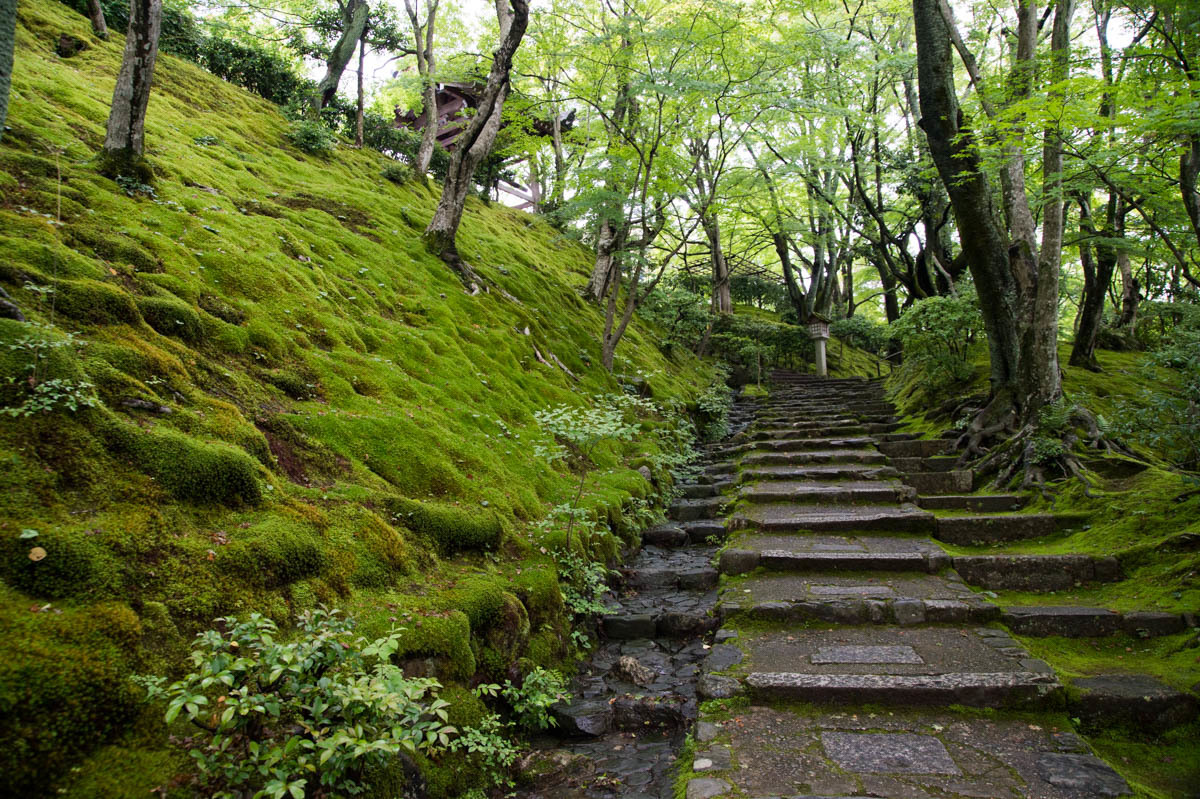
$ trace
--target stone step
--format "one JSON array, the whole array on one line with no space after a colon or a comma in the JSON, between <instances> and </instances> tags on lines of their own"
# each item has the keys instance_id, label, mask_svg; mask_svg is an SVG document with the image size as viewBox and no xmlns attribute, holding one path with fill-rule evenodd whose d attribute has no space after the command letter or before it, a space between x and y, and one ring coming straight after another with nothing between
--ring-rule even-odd
<instances>
[{"instance_id":1,"label":"stone step","mask_svg":"<svg viewBox=\"0 0 1200 799\"><path fill-rule=\"evenodd\" d=\"M857 503L872 503L903 502L913 498L911 489L896 480L856 481L851 480L835 481L790 481L775 480L742 486L738 496L743 500L754 502L783 502L804 503L808 502Z\"/></svg>"},{"instance_id":2,"label":"stone step","mask_svg":"<svg viewBox=\"0 0 1200 799\"><path fill-rule=\"evenodd\" d=\"M1029 718L982 717L943 710L896 710L886 713L847 712L843 707L820 710L760 705L702 715L696 733L708 748L724 750L723 767L710 769L688 783L688 799L722 795L808 799L820 797L983 797L989 799L1092 799L1130 794L1126 781L1091 752L1084 740L1049 723L1031 723Z\"/></svg>"},{"instance_id":3,"label":"stone step","mask_svg":"<svg viewBox=\"0 0 1200 799\"><path fill-rule=\"evenodd\" d=\"M767 440L801 436L807 433L817 433L830 436L865 435L865 427L860 423L846 421L838 424L828 425L822 423L800 424L787 426L775 425L768 427L761 427L747 434L750 440Z\"/></svg>"},{"instance_id":4,"label":"stone step","mask_svg":"<svg viewBox=\"0 0 1200 799\"><path fill-rule=\"evenodd\" d=\"M1088 517L1075 514L1016 513L1012 514L995 514L964 516L938 517L935 536L940 540L959 545L987 545L1050 536L1085 522Z\"/></svg>"},{"instance_id":5,"label":"stone step","mask_svg":"<svg viewBox=\"0 0 1200 799\"><path fill-rule=\"evenodd\" d=\"M967 583L989 590L1013 590L1039 592L1068 590L1082 583L1119 581L1123 577L1120 565L1116 558L1084 555L977 555L955 557L952 562L955 569Z\"/></svg>"},{"instance_id":6,"label":"stone step","mask_svg":"<svg viewBox=\"0 0 1200 799\"><path fill-rule=\"evenodd\" d=\"M701 591L716 587L718 580L718 571L713 568L700 568L678 569L666 567L662 568L623 569L626 586L637 590L673 588Z\"/></svg>"},{"instance_id":7,"label":"stone step","mask_svg":"<svg viewBox=\"0 0 1200 799\"><path fill-rule=\"evenodd\" d=\"M891 457L891 463L898 469L910 475L929 473L947 472L955 470L958 462L958 456L949 456L911 457Z\"/></svg>"},{"instance_id":8,"label":"stone step","mask_svg":"<svg viewBox=\"0 0 1200 799\"><path fill-rule=\"evenodd\" d=\"M1079 721L1085 731L1104 731L1116 726L1142 733L1158 734L1191 722L1200 716L1200 704L1196 696L1168 685L1149 675L1131 674L1107 674L1073 679L1068 702L1068 713Z\"/></svg>"},{"instance_id":9,"label":"stone step","mask_svg":"<svg viewBox=\"0 0 1200 799\"><path fill-rule=\"evenodd\" d=\"M884 454L893 459L906 458L926 458L948 454L952 451L948 441L936 439L910 439L901 441L880 442L878 447Z\"/></svg>"},{"instance_id":10,"label":"stone step","mask_svg":"<svg viewBox=\"0 0 1200 799\"><path fill-rule=\"evenodd\" d=\"M1018 510L1025 505L1027 498L1022 496L1009 494L987 495L951 495L923 496L918 497L917 502L921 507L930 510L969 510L978 512L989 513Z\"/></svg>"},{"instance_id":11,"label":"stone step","mask_svg":"<svg viewBox=\"0 0 1200 799\"><path fill-rule=\"evenodd\" d=\"M1032 658L1016 641L997 629L948 626L918 627L851 627L794 629L740 634L733 642L745 659L725 667L725 675L740 680L753 701L797 701L824 704L950 705L959 704L978 707L1039 708L1062 704L1062 687L1047 664ZM710 651L711 658L723 653Z\"/></svg>"},{"instance_id":12,"label":"stone step","mask_svg":"<svg viewBox=\"0 0 1200 799\"><path fill-rule=\"evenodd\" d=\"M685 522L703 519L714 519L721 515L727 506L731 504L731 500L724 497L713 497L709 498L678 500L671 504L668 513L671 519L681 522Z\"/></svg>"},{"instance_id":13,"label":"stone step","mask_svg":"<svg viewBox=\"0 0 1200 799\"><path fill-rule=\"evenodd\" d=\"M841 624L860 624L985 623L999 618L1001 610L957 581L921 574L881 575L869 573L856 575L834 574L766 574L731 580L722 589L717 611L723 622L736 618L787 623L818 621Z\"/></svg>"},{"instance_id":14,"label":"stone step","mask_svg":"<svg viewBox=\"0 0 1200 799\"><path fill-rule=\"evenodd\" d=\"M725 540L727 533L724 521L716 520L696 520L682 524L692 544L706 544L713 540L718 541Z\"/></svg>"},{"instance_id":15,"label":"stone step","mask_svg":"<svg viewBox=\"0 0 1200 799\"><path fill-rule=\"evenodd\" d=\"M904 480L906 484L911 486L923 497L960 494L964 492L969 492L973 489L974 475L970 470L955 470L946 472L918 473L909 473L905 475Z\"/></svg>"},{"instance_id":16,"label":"stone step","mask_svg":"<svg viewBox=\"0 0 1200 799\"><path fill-rule=\"evenodd\" d=\"M691 541L687 530L681 525L670 523L665 523L648 528L642 532L641 541L645 544L665 548L676 548L688 545Z\"/></svg>"},{"instance_id":17,"label":"stone step","mask_svg":"<svg viewBox=\"0 0 1200 799\"><path fill-rule=\"evenodd\" d=\"M734 485L734 480L732 478L724 480L716 480L706 483L698 483L680 487L682 498L689 499L694 499L716 497Z\"/></svg>"},{"instance_id":18,"label":"stone step","mask_svg":"<svg viewBox=\"0 0 1200 799\"><path fill-rule=\"evenodd\" d=\"M785 464L797 465L829 463L858 463L884 465L887 461L886 457L874 449L838 449L834 450L812 450L800 452L754 452L747 455L742 459L742 466L778 465Z\"/></svg>"},{"instance_id":19,"label":"stone step","mask_svg":"<svg viewBox=\"0 0 1200 799\"><path fill-rule=\"evenodd\" d=\"M856 450L866 450L874 446L876 442L873 438L865 436L849 437L813 437L794 436L783 439L767 439L754 442L753 449L760 452L764 451L799 452L817 450L821 451L845 449Z\"/></svg>"},{"instance_id":20,"label":"stone step","mask_svg":"<svg viewBox=\"0 0 1200 799\"><path fill-rule=\"evenodd\" d=\"M888 571L936 573L950 566L951 559L942 549L927 539L875 536L789 535L741 534L719 556L719 571L729 575L742 574L761 567L769 571L805 572Z\"/></svg>"},{"instance_id":21,"label":"stone step","mask_svg":"<svg viewBox=\"0 0 1200 799\"><path fill-rule=\"evenodd\" d=\"M838 463L804 466L778 465L770 466L748 467L740 471L739 477L742 482L751 482L773 480L793 481L810 480L822 481L841 480L889 480L900 476L898 471L891 467L868 464Z\"/></svg>"},{"instance_id":22,"label":"stone step","mask_svg":"<svg viewBox=\"0 0 1200 799\"><path fill-rule=\"evenodd\" d=\"M892 434L904 425L899 421L893 420L886 422L863 422L864 426L869 434L875 435L888 434ZM899 434L902 435L910 435L908 434Z\"/></svg>"},{"instance_id":23,"label":"stone step","mask_svg":"<svg viewBox=\"0 0 1200 799\"><path fill-rule=\"evenodd\" d=\"M937 521L933 514L908 503L897 505L834 505L774 503L742 506L729 518L729 529L755 529L768 532L800 532L878 531L919 533L934 531Z\"/></svg>"},{"instance_id":24,"label":"stone step","mask_svg":"<svg viewBox=\"0 0 1200 799\"><path fill-rule=\"evenodd\" d=\"M1047 637L1054 636L1074 638L1104 637L1124 632L1139 637L1150 637L1184 632L1195 620L1195 616L1161 612L1131 612L1124 614L1109 609L1079 606L1013 606L1002 609L1001 622L1018 634L1033 637Z\"/></svg>"}]
</instances>

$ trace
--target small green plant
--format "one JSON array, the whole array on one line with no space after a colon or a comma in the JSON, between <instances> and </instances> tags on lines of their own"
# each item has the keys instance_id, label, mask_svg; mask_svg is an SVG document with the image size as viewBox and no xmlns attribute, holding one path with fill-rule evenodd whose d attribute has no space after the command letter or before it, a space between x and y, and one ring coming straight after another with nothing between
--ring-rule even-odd
<instances>
[{"instance_id":1,"label":"small green plant","mask_svg":"<svg viewBox=\"0 0 1200 799\"><path fill-rule=\"evenodd\" d=\"M193 137L193 143L199 146L205 146L205 147L218 145L220 141L216 136L206 134Z\"/></svg>"},{"instance_id":2,"label":"small green plant","mask_svg":"<svg viewBox=\"0 0 1200 799\"><path fill-rule=\"evenodd\" d=\"M554 557L557 567L563 601L569 611L577 618L583 618L607 614L610 610L600 601L608 589L608 571L604 564L582 556L570 551L556 551Z\"/></svg>"},{"instance_id":3,"label":"small green plant","mask_svg":"<svg viewBox=\"0 0 1200 799\"><path fill-rule=\"evenodd\" d=\"M903 370L919 370L927 392L970 379L973 368L969 358L970 347L983 332L983 317L973 292L964 292L952 297L940 296L921 300L910 307L891 326L891 332L901 343L904 357Z\"/></svg>"},{"instance_id":4,"label":"small green plant","mask_svg":"<svg viewBox=\"0 0 1200 799\"><path fill-rule=\"evenodd\" d=\"M516 761L519 751L512 741L510 726L495 714L488 714L477 725L464 728L458 736L452 740L449 746L451 751L460 751L477 756L493 785L510 788L514 784L510 775L511 766ZM499 685L480 686L486 689L498 689Z\"/></svg>"},{"instance_id":5,"label":"small green plant","mask_svg":"<svg viewBox=\"0 0 1200 799\"><path fill-rule=\"evenodd\" d=\"M527 675L520 686L515 685L512 681L506 680L500 692L512 709L517 724L526 730L537 731L548 729L556 724L555 719L549 713L550 706L568 698L566 678L559 672L538 666Z\"/></svg>"},{"instance_id":6,"label":"small green plant","mask_svg":"<svg viewBox=\"0 0 1200 799\"><path fill-rule=\"evenodd\" d=\"M84 380L74 380L66 378L51 378L32 383L27 380L19 380L9 377L8 384L16 386L22 386L26 388L25 398L20 404L2 408L0 412L13 417L29 417L41 413L47 413L61 408L75 413L83 408L97 407L101 402L94 392L94 384Z\"/></svg>"},{"instance_id":7,"label":"small green plant","mask_svg":"<svg viewBox=\"0 0 1200 799\"><path fill-rule=\"evenodd\" d=\"M717 377L697 398L697 406L703 417L703 438L707 441L717 441L729 433L729 414L732 409L732 395L725 383L725 379L728 375L728 369L717 369Z\"/></svg>"},{"instance_id":8,"label":"small green plant","mask_svg":"<svg viewBox=\"0 0 1200 799\"><path fill-rule=\"evenodd\" d=\"M381 173L383 178L394 183L402 184L409 180L412 175L412 171L411 167L397 162L384 167Z\"/></svg>"},{"instance_id":9,"label":"small green plant","mask_svg":"<svg viewBox=\"0 0 1200 799\"><path fill-rule=\"evenodd\" d=\"M138 677L151 699L166 701L165 721L187 718L201 733L187 742L206 796L222 799L303 797L354 794L363 791L362 774L402 752L437 751L450 745L457 730L446 723L448 704L435 696L441 685L430 679L409 679L389 660L398 648L398 631L374 641L351 638L353 623L322 607L300 617L298 638L282 643L275 623L257 613L245 621L229 618L217 620L226 631L210 630L199 635L197 648L191 654L194 671L164 689L162 677Z\"/></svg>"},{"instance_id":10,"label":"small green plant","mask_svg":"<svg viewBox=\"0 0 1200 799\"><path fill-rule=\"evenodd\" d=\"M118 175L115 179L116 183L124 192L127 196L132 197L140 195L148 197L152 199L156 198L156 192L152 185L142 182L139 178L132 176Z\"/></svg>"},{"instance_id":11,"label":"small green plant","mask_svg":"<svg viewBox=\"0 0 1200 799\"><path fill-rule=\"evenodd\" d=\"M300 119L292 122L286 135L288 139L300 149L308 154L322 156L331 155L336 146L336 139L332 131L321 123L305 119Z\"/></svg>"}]
</instances>

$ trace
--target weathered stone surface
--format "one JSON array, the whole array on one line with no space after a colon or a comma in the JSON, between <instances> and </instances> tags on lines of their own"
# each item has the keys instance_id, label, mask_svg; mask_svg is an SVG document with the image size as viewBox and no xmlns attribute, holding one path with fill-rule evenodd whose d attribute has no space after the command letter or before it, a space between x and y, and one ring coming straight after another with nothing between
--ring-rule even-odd
<instances>
[{"instance_id":1,"label":"weathered stone surface","mask_svg":"<svg viewBox=\"0 0 1200 799\"><path fill-rule=\"evenodd\" d=\"M1179 614L1160 612L1131 612L1123 614L1122 627L1126 633L1139 637L1151 637L1176 634L1185 630L1186 626L1183 617Z\"/></svg>"},{"instance_id":2,"label":"weathered stone surface","mask_svg":"<svg viewBox=\"0 0 1200 799\"><path fill-rule=\"evenodd\" d=\"M613 639L626 639L653 638L656 631L656 619L648 613L623 616L617 615L603 617L602 627L606 636Z\"/></svg>"},{"instance_id":3,"label":"weathered stone surface","mask_svg":"<svg viewBox=\"0 0 1200 799\"><path fill-rule=\"evenodd\" d=\"M967 582L980 587L995 590L1017 590L1039 592L1068 590L1079 583L1120 579L1119 565L1114 570L1115 558L1095 558L1083 555L985 555L954 557L953 562L954 568Z\"/></svg>"},{"instance_id":4,"label":"weathered stone surface","mask_svg":"<svg viewBox=\"0 0 1200 799\"><path fill-rule=\"evenodd\" d=\"M993 513L1017 510L1024 506L1024 498L1014 495L1005 494L999 495L962 495L949 494L945 495L923 496L918 499L918 503L921 507L931 510L967 510L984 513Z\"/></svg>"},{"instance_id":5,"label":"weathered stone surface","mask_svg":"<svg viewBox=\"0 0 1200 799\"><path fill-rule=\"evenodd\" d=\"M846 645L844 646L827 646L818 648L817 652L810 656L810 662L814 664L890 664L897 663L920 664L924 662L911 646L896 646Z\"/></svg>"},{"instance_id":6,"label":"weathered stone surface","mask_svg":"<svg viewBox=\"0 0 1200 799\"><path fill-rule=\"evenodd\" d=\"M953 470L955 471L923 473L918 472L905 474L904 482L915 489L922 497L927 496L945 494L956 494L971 491L973 486L973 473L968 470Z\"/></svg>"},{"instance_id":7,"label":"weathered stone surface","mask_svg":"<svg viewBox=\"0 0 1200 799\"><path fill-rule=\"evenodd\" d=\"M716 520L697 520L683 525L686 532L691 542L697 544L704 544L710 541L719 541L724 540L726 533L724 522Z\"/></svg>"},{"instance_id":8,"label":"weathered stone surface","mask_svg":"<svg viewBox=\"0 0 1200 799\"><path fill-rule=\"evenodd\" d=\"M562 749L535 750L521 757L516 764L516 770L522 783L532 786L535 791L545 790L562 784L570 776L576 778L586 778L594 772L594 765L589 757Z\"/></svg>"},{"instance_id":9,"label":"weathered stone surface","mask_svg":"<svg viewBox=\"0 0 1200 799\"><path fill-rule=\"evenodd\" d=\"M719 571L724 574L733 575L745 573L753 570L759 565L760 553L754 550L726 549L721 553L719 563Z\"/></svg>"},{"instance_id":10,"label":"weathered stone surface","mask_svg":"<svg viewBox=\"0 0 1200 799\"><path fill-rule=\"evenodd\" d=\"M696 741L703 743L709 742L716 739L720 734L720 727L712 722L701 721L696 724L693 734Z\"/></svg>"},{"instance_id":11,"label":"weathered stone surface","mask_svg":"<svg viewBox=\"0 0 1200 799\"><path fill-rule=\"evenodd\" d=\"M904 501L908 496L909 489L896 480L855 481L848 480L832 481L788 481L776 480L744 486L739 493L742 499L754 502L823 502L846 503L875 503Z\"/></svg>"},{"instance_id":12,"label":"weathered stone surface","mask_svg":"<svg viewBox=\"0 0 1200 799\"><path fill-rule=\"evenodd\" d=\"M742 662L745 654L738 647L727 644L715 644L710 649L703 663L702 667L705 672L719 672L727 669Z\"/></svg>"},{"instance_id":13,"label":"weathered stone surface","mask_svg":"<svg viewBox=\"0 0 1200 799\"><path fill-rule=\"evenodd\" d=\"M829 757L845 770L855 772L901 774L944 774L957 775L962 773L939 740L932 736L901 733L857 733L827 732L821 735L822 744Z\"/></svg>"},{"instance_id":14,"label":"weathered stone surface","mask_svg":"<svg viewBox=\"0 0 1200 799\"><path fill-rule=\"evenodd\" d=\"M717 586L719 575L717 569L707 568L701 569L692 569L679 572L678 577L678 584L681 589L688 590L703 590Z\"/></svg>"},{"instance_id":15,"label":"weathered stone surface","mask_svg":"<svg viewBox=\"0 0 1200 799\"><path fill-rule=\"evenodd\" d=\"M624 655L619 658L612 673L618 678L642 687L647 687L657 679L657 673L644 665L632 656Z\"/></svg>"},{"instance_id":16,"label":"weathered stone surface","mask_svg":"<svg viewBox=\"0 0 1200 799\"><path fill-rule=\"evenodd\" d=\"M717 517L728 502L725 498L719 497L699 499L680 500L672 504L669 510L669 514L673 519L683 522L705 519L713 519Z\"/></svg>"},{"instance_id":17,"label":"weathered stone surface","mask_svg":"<svg viewBox=\"0 0 1200 799\"><path fill-rule=\"evenodd\" d=\"M709 799L727 794L733 787L725 780L713 778L695 778L688 781L686 789L686 799Z\"/></svg>"},{"instance_id":18,"label":"weathered stone surface","mask_svg":"<svg viewBox=\"0 0 1200 799\"><path fill-rule=\"evenodd\" d=\"M898 600L892 604L893 615L897 623L904 625L920 624L925 622L925 603L919 600Z\"/></svg>"},{"instance_id":19,"label":"weathered stone surface","mask_svg":"<svg viewBox=\"0 0 1200 799\"><path fill-rule=\"evenodd\" d=\"M734 678L710 674L705 674L697 681L697 693L707 699L721 699L728 698L738 695L742 690L742 685L740 681Z\"/></svg>"},{"instance_id":20,"label":"weathered stone surface","mask_svg":"<svg viewBox=\"0 0 1200 799\"><path fill-rule=\"evenodd\" d=\"M554 705L551 709L552 714L556 721L556 729L569 736L597 737L608 732L612 724L612 709L607 701L591 701L577 700L567 704Z\"/></svg>"},{"instance_id":21,"label":"weathered stone surface","mask_svg":"<svg viewBox=\"0 0 1200 799\"><path fill-rule=\"evenodd\" d=\"M618 696L612 703L612 724L615 729L639 731L652 728L665 729L674 729L684 726L695 714L694 702L690 703L682 697L670 695L626 695Z\"/></svg>"},{"instance_id":22,"label":"weathered stone surface","mask_svg":"<svg viewBox=\"0 0 1200 799\"><path fill-rule=\"evenodd\" d=\"M665 638L681 638L702 635L715 626L718 620L714 617L702 612L669 611L659 614L656 620L656 635Z\"/></svg>"},{"instance_id":23,"label":"weathered stone surface","mask_svg":"<svg viewBox=\"0 0 1200 799\"><path fill-rule=\"evenodd\" d=\"M922 602L924 610L924 617L927 622L934 623L961 623L972 619L975 615L972 606L966 602L957 600L927 599Z\"/></svg>"},{"instance_id":24,"label":"weathered stone surface","mask_svg":"<svg viewBox=\"0 0 1200 799\"><path fill-rule=\"evenodd\" d=\"M1069 701L1069 711L1087 727L1094 729L1117 725L1153 732L1160 732L1187 723L1196 718L1200 709L1196 697L1165 684L1147 675L1113 674L1073 680L1076 691Z\"/></svg>"},{"instance_id":25,"label":"weathered stone surface","mask_svg":"<svg viewBox=\"0 0 1200 799\"><path fill-rule=\"evenodd\" d=\"M662 547L676 547L686 545L690 540L687 531L678 525L670 524L665 524L649 528L643 532L642 537L644 543Z\"/></svg>"},{"instance_id":26,"label":"weathered stone surface","mask_svg":"<svg viewBox=\"0 0 1200 799\"><path fill-rule=\"evenodd\" d=\"M757 529L770 532L791 532L804 531L825 532L885 530L889 532L930 532L935 528L936 520L932 514L911 504L891 505L806 505L774 503L748 506L730 518L730 525L735 529Z\"/></svg>"},{"instance_id":27,"label":"weathered stone surface","mask_svg":"<svg viewBox=\"0 0 1200 799\"><path fill-rule=\"evenodd\" d=\"M960 545L988 544L1042 537L1054 534L1058 528L1055 517L1050 514L1013 514L1009 515L988 515L941 517L937 520L936 537L941 540Z\"/></svg>"},{"instance_id":28,"label":"weathered stone surface","mask_svg":"<svg viewBox=\"0 0 1200 799\"><path fill-rule=\"evenodd\" d=\"M1015 632L1022 635L1037 636L1089 637L1100 637L1115 634L1121 630L1121 614L1106 609L1071 606L1029 606L1005 608L1001 617L1002 622Z\"/></svg>"},{"instance_id":29,"label":"weathered stone surface","mask_svg":"<svg viewBox=\"0 0 1200 799\"><path fill-rule=\"evenodd\" d=\"M939 439L911 439L901 441L879 442L878 449L890 458L925 458L944 454L952 450L951 442Z\"/></svg>"},{"instance_id":30,"label":"weathered stone surface","mask_svg":"<svg viewBox=\"0 0 1200 799\"><path fill-rule=\"evenodd\" d=\"M819 703L874 703L898 705L936 705L961 704L978 707L1048 707L1060 702L1061 687L1051 676L1024 672L930 674L915 675L762 673L755 672L746 677L746 685L753 697L764 700L789 700Z\"/></svg>"},{"instance_id":31,"label":"weathered stone surface","mask_svg":"<svg viewBox=\"0 0 1200 799\"><path fill-rule=\"evenodd\" d=\"M1038 769L1045 780L1056 787L1074 790L1091 797L1115 797L1131 794L1130 789L1123 779L1109 766L1093 755L1075 754L1048 753L1040 756L1038 760Z\"/></svg>"}]
</instances>

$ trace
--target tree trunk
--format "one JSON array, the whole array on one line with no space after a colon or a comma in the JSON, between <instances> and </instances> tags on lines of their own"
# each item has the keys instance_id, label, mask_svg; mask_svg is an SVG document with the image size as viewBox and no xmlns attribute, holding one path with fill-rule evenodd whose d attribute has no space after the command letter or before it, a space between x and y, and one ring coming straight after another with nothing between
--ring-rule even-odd
<instances>
[{"instance_id":1,"label":"tree trunk","mask_svg":"<svg viewBox=\"0 0 1200 799\"><path fill-rule=\"evenodd\" d=\"M357 87L356 128L355 145L360 148L364 146L364 79L365 57L365 38L359 40L359 59L358 64Z\"/></svg>"},{"instance_id":2,"label":"tree trunk","mask_svg":"<svg viewBox=\"0 0 1200 799\"><path fill-rule=\"evenodd\" d=\"M1118 250L1111 240L1119 235L1116 230L1118 218L1123 215L1118 209L1118 197L1110 195L1103 231L1097 232L1091 216L1090 200L1084 196L1079 198L1081 232L1087 237L1080 245L1080 255L1084 270L1084 286L1078 318L1078 327L1069 360L1070 365L1084 368L1097 372L1101 371L1095 356L1096 337L1102 321L1108 291L1117 263ZM1095 239L1095 257L1094 264L1086 239Z\"/></svg>"},{"instance_id":3,"label":"tree trunk","mask_svg":"<svg viewBox=\"0 0 1200 799\"><path fill-rule=\"evenodd\" d=\"M88 14L91 21L95 35L102 40L108 40L109 34L103 10L100 4L99 0L89 0L88 5Z\"/></svg>"},{"instance_id":4,"label":"tree trunk","mask_svg":"<svg viewBox=\"0 0 1200 799\"><path fill-rule=\"evenodd\" d=\"M343 9L343 27L341 36L333 48L327 61L325 74L318 84L316 94L317 110L325 108L336 94L343 72L353 56L356 47L364 35L370 10L366 0L348 0Z\"/></svg>"},{"instance_id":5,"label":"tree trunk","mask_svg":"<svg viewBox=\"0 0 1200 799\"><path fill-rule=\"evenodd\" d=\"M1123 328L1132 328L1136 323L1136 313L1140 297L1139 294L1140 288L1132 270L1127 252L1122 250L1117 253L1117 265L1120 273L1122 286L1120 310L1116 326Z\"/></svg>"},{"instance_id":6,"label":"tree trunk","mask_svg":"<svg viewBox=\"0 0 1200 799\"><path fill-rule=\"evenodd\" d=\"M129 22L122 63L117 79L103 147L108 169L117 172L136 167L144 153L144 125L158 49L162 11L161 0L131 0ZM148 176L148 171L143 169L139 171Z\"/></svg>"},{"instance_id":7,"label":"tree trunk","mask_svg":"<svg viewBox=\"0 0 1200 799\"><path fill-rule=\"evenodd\" d=\"M7 114L14 58L16 12L17 0L0 0L0 139L3 138L4 127Z\"/></svg>"},{"instance_id":8,"label":"tree trunk","mask_svg":"<svg viewBox=\"0 0 1200 799\"><path fill-rule=\"evenodd\" d=\"M435 62L434 55L434 33L439 0L428 0L426 23L422 26L419 20L419 0L414 5L408 0L404 1L413 31L414 48L417 60L418 73L422 81L422 117L425 121L421 129L421 138L414 165L414 172L423 179L427 176L436 144L440 121L440 114L437 101L437 87L434 81Z\"/></svg>"},{"instance_id":9,"label":"tree trunk","mask_svg":"<svg viewBox=\"0 0 1200 799\"><path fill-rule=\"evenodd\" d=\"M441 258L469 285L477 281L473 270L460 258L456 248L456 235L475 169L489 153L501 124L503 105L509 90L509 77L513 57L528 24L529 13L527 0L496 0L496 9L500 24L500 43L493 55L493 63L475 115L457 138L438 206L424 234L427 247Z\"/></svg>"},{"instance_id":10,"label":"tree trunk","mask_svg":"<svg viewBox=\"0 0 1200 799\"><path fill-rule=\"evenodd\" d=\"M727 261L721 245L719 222L710 211L706 211L701 218L701 223L709 243L713 284L712 293L712 309L714 313L722 314L733 313L731 294L730 275Z\"/></svg>"},{"instance_id":11,"label":"tree trunk","mask_svg":"<svg viewBox=\"0 0 1200 799\"><path fill-rule=\"evenodd\" d=\"M610 220L604 219L601 223L596 246L596 257L590 279L584 295L597 302L604 298L617 270L616 258L619 251L623 248L625 228L614 226Z\"/></svg>"}]
</instances>

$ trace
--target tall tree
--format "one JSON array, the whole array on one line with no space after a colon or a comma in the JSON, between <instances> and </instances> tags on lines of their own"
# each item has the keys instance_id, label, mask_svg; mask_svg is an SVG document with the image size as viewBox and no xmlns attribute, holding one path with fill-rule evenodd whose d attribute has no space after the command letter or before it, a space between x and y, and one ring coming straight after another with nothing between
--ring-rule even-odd
<instances>
[{"instance_id":1,"label":"tall tree","mask_svg":"<svg viewBox=\"0 0 1200 799\"><path fill-rule=\"evenodd\" d=\"M491 68L475 114L456 140L438 206L423 235L427 246L454 270L466 285L477 287L479 280L473 269L460 258L456 245L456 236L475 169L489 154L501 124L504 103L510 89L510 75L513 57L528 25L529 11L527 0L494 0L499 24L499 44L494 52Z\"/></svg>"},{"instance_id":2,"label":"tall tree","mask_svg":"<svg viewBox=\"0 0 1200 799\"><path fill-rule=\"evenodd\" d=\"M317 85L315 99L317 110L325 108L335 96L343 74L365 33L371 9L365 0L338 0L338 5L341 15L341 34L329 53L325 73Z\"/></svg>"},{"instance_id":3,"label":"tall tree","mask_svg":"<svg viewBox=\"0 0 1200 799\"><path fill-rule=\"evenodd\" d=\"M93 26L93 31L97 37L103 40L107 40L109 36L108 30L104 13L99 0L88 0L88 14Z\"/></svg>"},{"instance_id":4,"label":"tall tree","mask_svg":"<svg viewBox=\"0 0 1200 799\"><path fill-rule=\"evenodd\" d=\"M111 174L127 174L131 171L148 178L149 170L141 163L144 151L144 126L158 50L162 11L161 0L131 0L128 26L122 64L117 78L103 147L104 169Z\"/></svg>"},{"instance_id":5,"label":"tall tree","mask_svg":"<svg viewBox=\"0 0 1200 799\"><path fill-rule=\"evenodd\" d=\"M439 0L427 0L425 19L420 20L420 0L405 0L405 8L412 28L413 46L421 83L422 113L421 117L424 121L421 131L421 139L414 165L414 172L423 179L428 173L434 152L439 124L436 83L434 79L436 67L434 49L435 26Z\"/></svg>"}]
</instances>

